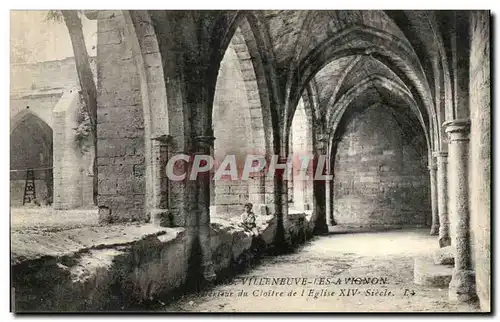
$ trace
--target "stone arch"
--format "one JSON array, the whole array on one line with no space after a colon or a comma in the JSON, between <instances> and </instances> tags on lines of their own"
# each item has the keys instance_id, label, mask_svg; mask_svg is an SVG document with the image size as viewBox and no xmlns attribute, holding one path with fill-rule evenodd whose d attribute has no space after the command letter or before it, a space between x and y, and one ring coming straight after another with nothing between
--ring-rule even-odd
<instances>
[{"instance_id":1,"label":"stone arch","mask_svg":"<svg viewBox=\"0 0 500 322\"><path fill-rule=\"evenodd\" d=\"M230 50L236 59L239 71L244 83L247 108L241 115L245 117L248 126L247 133L254 148L248 149L247 154L253 154L264 157L268 162L274 152L277 133L273 115L272 92L269 88L269 80L268 71L265 65L267 61L265 52L259 45L262 41L256 33L258 29L250 24L247 18L248 13L240 13L235 16L229 29L229 33L224 37L220 51L227 55ZM273 198L275 183L262 174L250 179L248 183L248 201L258 205L257 210L261 213L274 212ZM217 145L217 133L214 133L216 138L215 144ZM217 99L217 93L213 96ZM215 120L211 120L213 125Z\"/></svg>"},{"instance_id":2,"label":"stone arch","mask_svg":"<svg viewBox=\"0 0 500 322\"><path fill-rule=\"evenodd\" d=\"M445 122L447 111L446 113L447 106L451 104L451 89L450 76L448 72L444 69L442 65L442 61L439 61L435 64L438 71L436 74L436 97L435 101L436 109L436 117L437 121L434 125L435 129L433 132L434 136L434 142L433 151L447 151L446 134L443 127L441 125Z\"/></svg>"},{"instance_id":3,"label":"stone arch","mask_svg":"<svg viewBox=\"0 0 500 322\"><path fill-rule=\"evenodd\" d=\"M431 144L431 140L429 136L429 131L420 112L416 107L417 104L410 93L396 82L385 77L376 75L358 84L347 91L337 102L333 107L329 109L329 113L327 113L328 128L334 134L342 117L352 101L362 94L366 90L374 85L379 86L395 94L403 99L408 105L419 121L424 133L428 149L430 149Z\"/></svg>"},{"instance_id":4,"label":"stone arch","mask_svg":"<svg viewBox=\"0 0 500 322\"><path fill-rule=\"evenodd\" d=\"M308 84L301 98L303 102L307 119L310 129L308 134L311 145L310 151L312 155L310 174L312 179L307 181L310 186L306 191L311 196L312 210L311 216L309 220L309 227L315 233L322 234L327 232L327 216L331 207L331 201L328 197L331 180L315 180L316 172L315 166L318 166L319 157L324 156L328 156L326 148L326 123L325 116L320 107L317 85L313 78ZM331 171L327 159L326 164L325 175L330 175Z\"/></svg>"},{"instance_id":5,"label":"stone arch","mask_svg":"<svg viewBox=\"0 0 500 322\"><path fill-rule=\"evenodd\" d=\"M168 157L168 144L172 135L170 131L169 105L167 99L162 59L156 35L148 11L132 10L123 12L126 27L125 31L130 41L140 80L140 88L144 123L145 165L145 203L146 211L153 215L161 209L165 209L169 206L168 199L168 182L165 171L166 164Z\"/></svg>"},{"instance_id":6,"label":"stone arch","mask_svg":"<svg viewBox=\"0 0 500 322\"><path fill-rule=\"evenodd\" d=\"M46 201L51 203L53 192L53 131L51 127L35 113L28 110L24 110L14 116L11 121L10 136L10 175L11 205L22 205L26 175L26 169L30 168L34 170L35 179L36 199L40 202Z\"/></svg>"},{"instance_id":7,"label":"stone arch","mask_svg":"<svg viewBox=\"0 0 500 322\"><path fill-rule=\"evenodd\" d=\"M436 56L431 58L432 67L428 66L427 70L433 73L433 77L436 88L434 92L437 100L442 99L442 106L435 105L435 111L437 115L443 114L438 123L439 128L445 119L444 115L448 115L446 119L451 119L453 115L453 104L451 101L452 95L450 70L446 50L442 33L442 29L436 21L436 16L441 13L432 13L425 11L418 12L419 15L423 15L425 19L418 19L418 25L415 17L410 17L417 12L408 11L388 10L383 10L387 15L403 32L416 51L420 47L424 47L429 52L434 52ZM431 31L429 39L421 40L416 30L421 30L419 27L423 20ZM440 138L444 136L444 132L436 132L436 136L440 145L435 149L440 150L441 145L445 140ZM418 56L420 60L424 60L424 53L420 52ZM445 100L444 96L448 97Z\"/></svg>"},{"instance_id":8,"label":"stone arch","mask_svg":"<svg viewBox=\"0 0 500 322\"><path fill-rule=\"evenodd\" d=\"M11 117L10 122L10 133L12 133L16 127L20 125L22 122L26 121L26 118L29 117L34 116L40 121L49 128L51 128L51 120L50 120L46 118L42 115L28 108L24 109L13 116Z\"/></svg>"},{"instance_id":9,"label":"stone arch","mask_svg":"<svg viewBox=\"0 0 500 322\"><path fill-rule=\"evenodd\" d=\"M318 46L307 56L300 63L301 68L297 70L294 83L289 85L293 92L301 93L303 88L316 73L329 62L342 57L354 55L369 55L378 60L385 65L397 75L409 89L422 113L433 116L434 105L428 83L424 75L423 69L420 64L411 47L407 42L381 30L365 26L353 26L336 34ZM296 98L290 102L286 116L286 123L290 123ZM428 123L429 119L424 118L424 122ZM437 120L431 119L432 123Z\"/></svg>"},{"instance_id":10,"label":"stone arch","mask_svg":"<svg viewBox=\"0 0 500 322\"><path fill-rule=\"evenodd\" d=\"M252 104L252 93L247 83L256 80L250 76L244 74L247 70L241 68L241 59L237 53L246 45L235 42L233 38L221 62L216 84L212 112L213 134L215 138L213 154L215 160L214 169L219 169L224 161L234 156L237 166L237 178L226 176L215 178L216 171L212 171L211 190L211 216L229 218L238 216L242 211L242 205L250 201L250 190L252 186L253 180L246 181L240 180L242 169L248 154L265 154L265 146L263 138L263 128L256 129L261 107L258 100ZM229 164L234 168L236 164ZM262 127L262 119L259 126ZM258 184L255 188L259 188Z\"/></svg>"},{"instance_id":11,"label":"stone arch","mask_svg":"<svg viewBox=\"0 0 500 322\"><path fill-rule=\"evenodd\" d=\"M354 57L347 67L343 70L336 84L328 103L327 102L327 107L329 106L333 106L337 97L338 93L341 88L344 81L349 74L357 64L361 61L362 57L358 55Z\"/></svg>"}]
</instances>

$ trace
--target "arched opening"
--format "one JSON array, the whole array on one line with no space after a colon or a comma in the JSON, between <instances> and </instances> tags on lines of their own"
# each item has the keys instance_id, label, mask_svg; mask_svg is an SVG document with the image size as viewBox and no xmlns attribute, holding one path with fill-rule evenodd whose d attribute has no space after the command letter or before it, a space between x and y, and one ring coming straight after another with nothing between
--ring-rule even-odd
<instances>
[{"instance_id":1,"label":"arched opening","mask_svg":"<svg viewBox=\"0 0 500 322\"><path fill-rule=\"evenodd\" d=\"M213 155L215 160L211 190L211 216L229 219L238 217L243 211L243 205L249 202L254 205L253 211L261 215L267 215L266 200L266 179L262 173L251 173L248 179L242 177L245 164L248 156L253 155L259 158L266 158L268 152L267 145L268 139L264 122L259 87L253 61L245 39L240 28L237 28L226 50L221 62L217 79L212 113L213 131L215 139ZM223 169L228 173L232 170L234 175L218 175Z\"/></svg>"},{"instance_id":2,"label":"arched opening","mask_svg":"<svg viewBox=\"0 0 500 322\"><path fill-rule=\"evenodd\" d=\"M53 188L53 138L52 130L49 125L32 112L25 112L19 119L14 121L11 125L10 138L10 178L11 206L22 206L25 188L27 180L27 170L32 168L34 176L34 183L35 189L33 198L29 198L26 205L48 205L52 204Z\"/></svg>"},{"instance_id":3,"label":"arched opening","mask_svg":"<svg viewBox=\"0 0 500 322\"><path fill-rule=\"evenodd\" d=\"M182 138L184 134L179 131L171 133L171 124L173 116L177 116L168 102L166 90L166 85L162 82L164 78L163 64L158 42L148 13L144 11L131 11L123 10L124 24L124 29L129 39L140 81L140 88L144 126L144 143L145 169L144 174L145 210L151 217L152 221L156 222L155 214L163 214L167 208L171 208L174 212L179 212L179 205L169 204L169 190L178 188L169 186L169 182L165 168L169 157L169 145L171 145L173 136ZM174 222L163 223L169 225L175 225L175 219Z\"/></svg>"},{"instance_id":4,"label":"arched opening","mask_svg":"<svg viewBox=\"0 0 500 322\"><path fill-rule=\"evenodd\" d=\"M302 60L290 85L290 92L297 93L294 98L298 101L300 94L307 83L329 64L345 57L360 55L368 57L382 65L398 78L405 86L417 104L411 108L417 108L416 112L427 134L429 123L437 120L424 117L433 113L433 103L429 86L417 57L412 54L412 49L398 38L381 30L360 26L351 26L330 37L320 44L307 56ZM294 106L292 99L286 121L290 124Z\"/></svg>"},{"instance_id":5,"label":"arched opening","mask_svg":"<svg viewBox=\"0 0 500 322\"><path fill-rule=\"evenodd\" d=\"M307 116L303 100L301 99L296 109L292 123L289 138L289 152L293 157L293 173L292 180L288 181L288 200L291 211L307 212L312 211L313 205L313 135L311 125L312 120Z\"/></svg>"},{"instance_id":6,"label":"arched opening","mask_svg":"<svg viewBox=\"0 0 500 322\"><path fill-rule=\"evenodd\" d=\"M291 97L286 123L290 124L294 115L294 102L299 99L303 89L313 80L318 84L319 102L318 114L320 119L327 124L325 130L329 135L329 153L330 167L334 176L334 183L331 189L327 189L326 205L328 222L332 224L363 226L362 223L343 221L337 222L335 215L348 213L350 209L356 208L356 201L345 201L346 207L340 206L343 201L336 198L351 189L358 189L361 196L365 185L368 189L377 189L386 191L384 187L375 187L380 181L380 177L369 178L364 175L363 180L379 180L356 188L352 185L360 183L360 178L355 179L354 170L359 166L362 173L365 169L361 164L374 156L368 155L360 156L358 162L353 166L354 161L338 160L340 155L346 154L350 158L349 146L367 134L360 124L368 120L360 121L365 113L357 113L354 121L349 119L351 105L360 105L356 109L366 109L377 104L388 107L391 112L396 105L396 111L406 110L399 123L408 118L411 128L405 136L418 137L418 143L402 140L389 143L393 137L384 138L373 131L370 133L378 139L368 145L380 145L381 152L390 146L399 147L401 155L413 155L413 159L418 159L418 165L412 168L410 160L400 158L400 167L397 171L397 181L407 181L413 174L424 180L420 182L409 183L410 187L414 186L418 187L418 195L430 204L430 193L429 174L426 168L428 153L433 136L429 132L441 128L435 124L434 105L432 94L418 59L406 43L398 40L405 36L370 27L353 25L342 29L316 46L301 62L289 85ZM403 186L397 207L403 212L408 212L411 202L425 210L415 220L406 222L395 220L380 223L381 226L421 225L430 224L431 209L406 198ZM351 168L350 179L342 178L341 172ZM377 165L380 170L388 169L382 163ZM405 125L399 125L398 130L406 131ZM368 210L360 208L352 211L357 212ZM355 148L363 150L364 143ZM366 118L377 118L366 113ZM364 201L372 205L375 200ZM383 140L388 140L387 145L381 144ZM384 114L383 110L378 110L375 114L379 113ZM384 129L384 124L379 124L380 129ZM344 180L343 187L337 185Z\"/></svg>"},{"instance_id":7,"label":"arched opening","mask_svg":"<svg viewBox=\"0 0 500 322\"><path fill-rule=\"evenodd\" d=\"M427 165L430 140L415 101L402 81L381 64L366 58L358 61L337 92L334 105L327 108L328 131L331 136L330 161L334 176L332 191L333 206L329 216L334 218L330 221L340 226L374 228L380 228L430 225L432 212L430 208L430 183Z\"/></svg>"}]
</instances>

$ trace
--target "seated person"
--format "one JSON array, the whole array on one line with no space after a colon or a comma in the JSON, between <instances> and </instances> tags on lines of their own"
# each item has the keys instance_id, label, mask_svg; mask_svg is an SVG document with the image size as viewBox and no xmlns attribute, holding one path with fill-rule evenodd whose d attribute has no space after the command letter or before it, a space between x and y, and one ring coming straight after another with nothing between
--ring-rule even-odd
<instances>
[{"instance_id":1,"label":"seated person","mask_svg":"<svg viewBox=\"0 0 500 322\"><path fill-rule=\"evenodd\" d=\"M254 213L252 211L252 207L253 207L252 203L247 203L243 206L245 211L241 214L241 221L240 226L243 227L246 231L251 232L254 236L258 235L258 230L256 224L256 217Z\"/></svg>"}]
</instances>

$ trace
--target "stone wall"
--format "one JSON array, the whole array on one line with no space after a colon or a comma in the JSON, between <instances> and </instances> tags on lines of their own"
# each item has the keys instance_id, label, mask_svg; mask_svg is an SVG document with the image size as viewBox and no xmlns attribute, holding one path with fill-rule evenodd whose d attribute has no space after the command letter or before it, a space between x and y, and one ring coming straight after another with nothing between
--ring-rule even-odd
<instances>
[{"instance_id":1,"label":"stone wall","mask_svg":"<svg viewBox=\"0 0 500 322\"><path fill-rule=\"evenodd\" d=\"M21 115L26 111L28 111L35 114L52 128L53 122L52 111L54 107L62 96L62 91L58 91L56 92L40 94L28 94L20 96L19 95L11 96L10 101L10 105L11 127L19 115Z\"/></svg>"},{"instance_id":2,"label":"stone wall","mask_svg":"<svg viewBox=\"0 0 500 322\"><path fill-rule=\"evenodd\" d=\"M98 203L102 220L107 222L137 220L145 220L146 214L144 209L145 197L145 180L144 129L143 110L141 102L140 81L130 42L124 38L126 26L122 11L99 11L98 16L97 72L98 106L98 152Z\"/></svg>"},{"instance_id":3,"label":"stone wall","mask_svg":"<svg viewBox=\"0 0 500 322\"><path fill-rule=\"evenodd\" d=\"M66 59L27 64L12 64L10 72L10 111L11 119L24 110L28 106L31 111L35 113L50 126L52 126L52 110L61 97L64 91L75 88L79 88L79 82L74 60L75 58L71 57ZM96 65L94 57L91 57L91 69L95 72Z\"/></svg>"},{"instance_id":4,"label":"stone wall","mask_svg":"<svg viewBox=\"0 0 500 322\"><path fill-rule=\"evenodd\" d=\"M79 88L79 83L74 58L70 57L66 59L25 64L11 64L10 102L11 130L30 113L45 123L47 128L56 129L58 133L71 133L73 127L54 117L54 109L62 97L64 92L75 91ZM22 137L15 131L11 133L11 169L18 169L48 167L53 165L52 145L49 151L41 146L39 141L43 136L40 132L34 131L38 128L31 125L28 130L24 129ZM72 196L71 191L79 190L78 196L74 196L76 202L60 204L61 208L69 208L77 206L92 204L92 178L87 176L87 171L81 180L71 181L75 178L62 174L59 168L55 173L58 183L54 190L61 196ZM26 172L11 172L11 206L22 206ZM35 183L37 198L41 203L47 197L52 198L52 183L47 184L46 177L52 182L52 174L38 171L34 173L37 179ZM56 149L67 143L72 142L72 138L65 139L56 133L55 144ZM68 167L78 168L78 174L81 175L80 164L76 164L72 159L65 160ZM95 60L91 57L91 68L95 72ZM46 154L43 162L39 161L41 152ZM51 143L53 133L49 133Z\"/></svg>"},{"instance_id":5,"label":"stone wall","mask_svg":"<svg viewBox=\"0 0 500 322\"><path fill-rule=\"evenodd\" d=\"M55 107L53 112L54 126L54 136L53 161L54 169L53 173L54 179L54 190L53 205L54 209L70 209L93 204L92 165L92 145L88 145L86 152L77 142L75 129L78 127L78 112L82 109L80 100L80 96L76 90L66 92Z\"/></svg>"},{"instance_id":6,"label":"stone wall","mask_svg":"<svg viewBox=\"0 0 500 322\"><path fill-rule=\"evenodd\" d=\"M32 231L28 233L21 231L13 232L11 264L13 280L14 312L54 312L150 310L161 306L183 292L197 289L203 283L199 275L199 248L192 246L198 231L184 228L163 228L148 224L118 224L112 225L74 228L60 231ZM217 218L209 227L208 248L216 276L215 282L223 281L245 268L266 251L284 250L276 237L285 234L291 246L304 242L310 234L307 218L302 214L297 214L285 222L286 232L280 231L283 227L274 216L259 217L257 223L260 233L257 238L244 231L233 222Z\"/></svg>"},{"instance_id":7,"label":"stone wall","mask_svg":"<svg viewBox=\"0 0 500 322\"><path fill-rule=\"evenodd\" d=\"M62 90L69 87L79 86L78 76L76 71L74 58L73 57L62 60L41 62L40 63L24 64L15 64L11 65L11 93L42 91L53 90L57 89Z\"/></svg>"},{"instance_id":8,"label":"stone wall","mask_svg":"<svg viewBox=\"0 0 500 322\"><path fill-rule=\"evenodd\" d=\"M334 219L338 225L369 227L421 226L426 224L426 220L430 213L430 198L428 173L426 161L428 155L422 155L421 150L408 141L392 114L383 105L374 105L347 120L344 134L338 142L334 168Z\"/></svg>"},{"instance_id":9,"label":"stone wall","mask_svg":"<svg viewBox=\"0 0 500 322\"><path fill-rule=\"evenodd\" d=\"M13 234L12 259L14 298L14 311L19 312L34 311L38 312L51 311L62 311L67 312L84 311L121 310L132 309L142 305L147 307L160 294L167 293L179 287L186 281L188 260L187 236L182 228L170 229L161 229L148 225L116 225L112 226L75 228L68 230L26 234ZM25 246L33 243L38 245L27 250Z\"/></svg>"},{"instance_id":10,"label":"stone wall","mask_svg":"<svg viewBox=\"0 0 500 322\"><path fill-rule=\"evenodd\" d=\"M490 294L491 273L490 269L491 261L490 257L491 247L491 221L490 217L491 209L491 104L490 92L491 90L490 71L490 17L487 11L473 12L471 23L471 34L472 38L470 64L470 100L471 122L470 149L470 185L472 241L473 257L475 264L477 292L482 310L491 311Z\"/></svg>"}]
</instances>

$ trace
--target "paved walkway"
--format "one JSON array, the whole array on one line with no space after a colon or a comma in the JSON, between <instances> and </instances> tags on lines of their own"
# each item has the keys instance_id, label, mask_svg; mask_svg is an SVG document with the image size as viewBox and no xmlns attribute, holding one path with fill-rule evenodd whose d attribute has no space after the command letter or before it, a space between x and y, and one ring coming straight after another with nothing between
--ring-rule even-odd
<instances>
[{"instance_id":1,"label":"paved walkway","mask_svg":"<svg viewBox=\"0 0 500 322\"><path fill-rule=\"evenodd\" d=\"M165 307L165 311L226 312L282 312L286 311L299 312L310 312L314 311L331 312L436 312L440 311L451 312L471 310L471 307L458 307L448 302L448 289L417 286L413 282L413 256L425 255L437 248L436 238L428 235L428 229L409 230L369 233L333 234L321 237L316 237L293 254L264 259L260 265L237 277L230 284L217 286L203 293L188 295Z\"/></svg>"}]
</instances>

